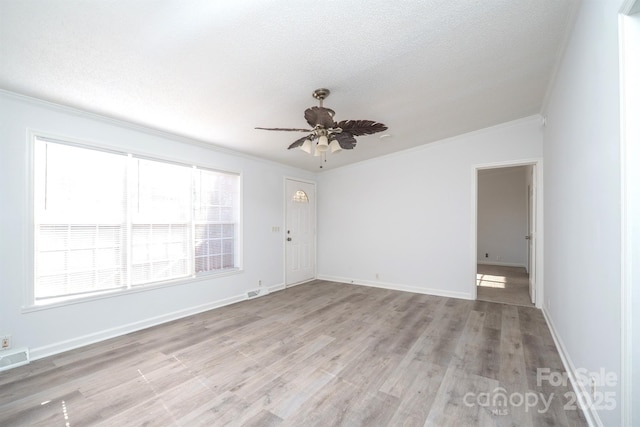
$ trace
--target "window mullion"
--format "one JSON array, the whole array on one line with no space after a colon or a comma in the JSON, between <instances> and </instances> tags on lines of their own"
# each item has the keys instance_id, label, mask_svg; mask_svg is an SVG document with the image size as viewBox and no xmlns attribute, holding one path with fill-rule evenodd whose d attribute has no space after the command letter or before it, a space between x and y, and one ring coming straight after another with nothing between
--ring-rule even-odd
<instances>
[{"instance_id":1,"label":"window mullion","mask_svg":"<svg viewBox=\"0 0 640 427\"><path fill-rule=\"evenodd\" d=\"M191 169L191 177L190 206L189 231L190 235L188 236L189 240L188 254L189 258L188 261L191 267L191 275L195 277L196 271L195 251L196 237L195 229L196 215L195 211L196 207L196 190L197 188L196 181L198 177L199 171L194 165Z\"/></svg>"},{"instance_id":2,"label":"window mullion","mask_svg":"<svg viewBox=\"0 0 640 427\"><path fill-rule=\"evenodd\" d=\"M124 200L125 200L125 232L123 237L125 240L123 246L126 252L125 258L126 288L129 289L132 287L132 273L133 267L132 256L133 252L132 223L132 213L133 207L137 205L132 198L137 197L134 190L135 186L133 177L136 175L132 173L135 160L131 154L127 154L127 165L125 171L126 192Z\"/></svg>"}]
</instances>

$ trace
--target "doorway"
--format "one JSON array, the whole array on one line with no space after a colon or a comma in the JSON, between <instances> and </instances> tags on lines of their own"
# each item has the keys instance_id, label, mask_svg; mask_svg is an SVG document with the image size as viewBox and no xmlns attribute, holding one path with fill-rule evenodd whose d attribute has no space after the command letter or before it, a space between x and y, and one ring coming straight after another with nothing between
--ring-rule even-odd
<instances>
[{"instance_id":1,"label":"doorway","mask_svg":"<svg viewBox=\"0 0 640 427\"><path fill-rule=\"evenodd\" d=\"M286 262L285 275L285 286L291 286L315 279L316 271L316 200L315 183L286 178L285 185L285 198L286 202L285 221L285 258Z\"/></svg>"},{"instance_id":2,"label":"doorway","mask_svg":"<svg viewBox=\"0 0 640 427\"><path fill-rule=\"evenodd\" d=\"M477 264L477 300L515 305L524 306L533 306L529 292L529 275L524 267L518 267L483 264Z\"/></svg>"},{"instance_id":3,"label":"doorway","mask_svg":"<svg viewBox=\"0 0 640 427\"><path fill-rule=\"evenodd\" d=\"M530 163L495 165L474 168L475 206L476 218L474 232L476 246L474 264L474 290L476 299L487 301L519 305L533 306L536 302L538 285L537 244L538 208L537 204L538 170L538 161Z\"/></svg>"}]
</instances>

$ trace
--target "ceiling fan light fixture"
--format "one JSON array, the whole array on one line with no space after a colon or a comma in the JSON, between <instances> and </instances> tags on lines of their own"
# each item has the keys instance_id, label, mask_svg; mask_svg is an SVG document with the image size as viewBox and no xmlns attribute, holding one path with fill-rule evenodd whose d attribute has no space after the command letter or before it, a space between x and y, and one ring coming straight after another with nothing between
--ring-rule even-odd
<instances>
[{"instance_id":1,"label":"ceiling fan light fixture","mask_svg":"<svg viewBox=\"0 0 640 427\"><path fill-rule=\"evenodd\" d=\"M320 135L318 139L318 141L316 149L317 151L324 152L328 150L329 148L328 137L325 135Z\"/></svg>"},{"instance_id":2,"label":"ceiling fan light fixture","mask_svg":"<svg viewBox=\"0 0 640 427\"><path fill-rule=\"evenodd\" d=\"M342 150L342 148L337 140L333 139L329 145L329 146L331 153L335 153L338 152Z\"/></svg>"},{"instance_id":3,"label":"ceiling fan light fixture","mask_svg":"<svg viewBox=\"0 0 640 427\"><path fill-rule=\"evenodd\" d=\"M299 148L303 151L309 154L311 154L312 146L311 140L308 139L307 138Z\"/></svg>"}]
</instances>

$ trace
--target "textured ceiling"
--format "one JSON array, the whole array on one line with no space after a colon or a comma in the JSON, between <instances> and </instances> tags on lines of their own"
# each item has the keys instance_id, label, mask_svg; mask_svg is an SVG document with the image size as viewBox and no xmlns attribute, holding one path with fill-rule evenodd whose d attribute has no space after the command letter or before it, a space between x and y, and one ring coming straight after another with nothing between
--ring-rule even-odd
<instances>
[{"instance_id":1,"label":"textured ceiling","mask_svg":"<svg viewBox=\"0 0 640 427\"><path fill-rule=\"evenodd\" d=\"M306 127L303 110L318 103L310 95L315 88L326 87L332 92L324 105L336 111L335 119L368 119L385 123L389 128L385 139L375 135L359 137L356 149L329 155L325 168L330 169L538 113L550 83L578 0L402 0L392 1L190 0L129 0L1 0L0 5L0 88L139 124L317 172L320 160L298 150L285 150L290 143L304 134L260 131L253 127Z\"/></svg>"}]
</instances>

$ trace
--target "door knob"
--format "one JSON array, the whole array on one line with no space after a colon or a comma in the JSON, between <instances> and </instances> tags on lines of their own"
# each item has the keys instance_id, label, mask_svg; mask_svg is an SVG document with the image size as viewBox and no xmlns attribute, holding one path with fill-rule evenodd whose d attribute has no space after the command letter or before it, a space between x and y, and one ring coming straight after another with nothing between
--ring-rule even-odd
<instances>
[{"instance_id":1,"label":"door knob","mask_svg":"<svg viewBox=\"0 0 640 427\"><path fill-rule=\"evenodd\" d=\"M292 240L290 236L289 238L288 236L287 241L291 241Z\"/></svg>"},{"instance_id":2,"label":"door knob","mask_svg":"<svg viewBox=\"0 0 640 427\"><path fill-rule=\"evenodd\" d=\"M530 235L526 235L525 238L526 240L530 240L531 239Z\"/></svg>"}]
</instances>

